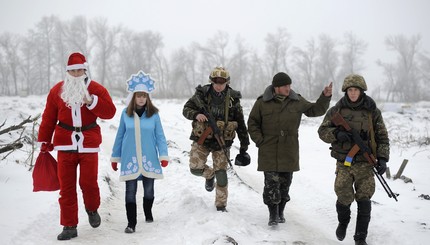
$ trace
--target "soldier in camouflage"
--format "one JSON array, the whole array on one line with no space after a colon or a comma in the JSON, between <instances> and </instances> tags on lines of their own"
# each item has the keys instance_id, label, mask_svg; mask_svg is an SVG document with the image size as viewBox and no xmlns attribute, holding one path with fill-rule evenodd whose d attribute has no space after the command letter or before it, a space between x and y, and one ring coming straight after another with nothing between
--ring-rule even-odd
<instances>
[{"instance_id":1,"label":"soldier in camouflage","mask_svg":"<svg viewBox=\"0 0 430 245\"><path fill-rule=\"evenodd\" d=\"M185 104L183 110L183 116L192 121L192 125L193 129L190 138L193 142L191 147L190 156L190 170L193 175L204 177L206 179L205 186L206 190L210 192L216 187L216 194L215 205L218 211L226 212L228 192L228 181L227 176L228 160L223 150L212 133L206 135L205 133L208 127L208 119L203 112L205 111L211 114L220 130L225 142L225 147L229 150L237 133L240 143L240 155L246 155L249 143L249 138L240 101L241 97L241 93L232 89L229 85L230 81L229 72L222 67L216 67L211 73L209 77L210 84L197 86L195 93ZM210 153L212 153L213 167L207 166L207 159Z\"/></svg>"},{"instance_id":2,"label":"soldier in camouflage","mask_svg":"<svg viewBox=\"0 0 430 245\"><path fill-rule=\"evenodd\" d=\"M299 171L299 148L298 133L301 120L303 114L309 117L313 117L322 116L328 109L332 93L332 85L326 86L315 103L310 102L291 89L291 79L285 72L280 72L273 77L272 84L267 87L263 95L258 98L254 104L248 119L248 128L250 136L258 148L258 171L264 171L264 181L263 202L268 206L269 212L269 226L278 225L276 224L285 222L284 211L286 204L290 199L289 192L290 186L292 182L293 172Z\"/></svg>"},{"instance_id":3,"label":"soldier in camouflage","mask_svg":"<svg viewBox=\"0 0 430 245\"><path fill-rule=\"evenodd\" d=\"M335 112L339 112L348 123L350 127L360 132L360 136L372 151L373 155L378 159L376 168L379 174L383 174L386 169L386 164L389 159L389 141L388 134L381 113L373 99L364 93L367 89L366 82L362 76L355 74L351 74L344 79L342 90L346 94L336 104L334 107L330 108L318 130L319 136L324 142L331 144L331 156L337 160L336 167L335 192L337 196L336 208L338 215L339 224L336 230L336 237L341 241L345 238L347 229L350 219L350 208L352 201L356 200L358 208L355 234L354 236L355 244L360 245L366 244L367 231L371 213L371 199L375 190L375 185L374 174L372 170L373 166L367 161L360 150L354 156L350 151L354 145L351 134L342 127L336 127L332 122L332 117ZM352 161L348 161L352 157Z\"/></svg>"}]
</instances>

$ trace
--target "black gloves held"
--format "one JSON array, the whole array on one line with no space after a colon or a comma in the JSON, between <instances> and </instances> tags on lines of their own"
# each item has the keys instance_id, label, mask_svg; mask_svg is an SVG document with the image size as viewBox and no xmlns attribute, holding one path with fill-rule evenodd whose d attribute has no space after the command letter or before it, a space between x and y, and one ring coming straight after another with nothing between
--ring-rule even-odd
<instances>
[{"instance_id":1,"label":"black gloves held","mask_svg":"<svg viewBox=\"0 0 430 245\"><path fill-rule=\"evenodd\" d=\"M240 149L240 153L236 156L234 164L238 166L245 166L249 165L251 160L250 156L246 151L247 149L241 147Z\"/></svg>"},{"instance_id":2,"label":"black gloves held","mask_svg":"<svg viewBox=\"0 0 430 245\"><path fill-rule=\"evenodd\" d=\"M342 143L346 142L350 142L352 141L352 137L351 133L350 133L346 131L340 130L336 132L336 137L337 141L338 141Z\"/></svg>"},{"instance_id":3,"label":"black gloves held","mask_svg":"<svg viewBox=\"0 0 430 245\"><path fill-rule=\"evenodd\" d=\"M383 158L379 158L375 167L379 175L381 175L385 173L387 168L387 160Z\"/></svg>"}]
</instances>

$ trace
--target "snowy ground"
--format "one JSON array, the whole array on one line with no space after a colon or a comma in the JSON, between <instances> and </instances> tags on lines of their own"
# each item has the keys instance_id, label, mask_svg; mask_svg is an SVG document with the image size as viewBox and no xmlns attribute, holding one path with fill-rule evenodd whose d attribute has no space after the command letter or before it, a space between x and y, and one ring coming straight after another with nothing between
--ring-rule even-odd
<instances>
[{"instance_id":1,"label":"snowy ground","mask_svg":"<svg viewBox=\"0 0 430 245\"><path fill-rule=\"evenodd\" d=\"M102 218L102 225L96 229L90 228L79 192L79 216L78 237L64 243L73 244L237 244L283 244L352 244L355 224L356 206L352 204L352 220L344 242L337 241L334 233L337 223L334 204L336 200L333 187L335 164L329 154L328 145L319 140L317 130L322 118L304 118L300 129L301 157L301 171L295 173L291 190L291 199L286 208L286 223L273 228L268 226L268 211L262 200L263 174L256 171L257 150L253 143L248 150L253 160L250 166L233 168L251 188L241 183L230 172L228 213L217 212L214 206L214 192L209 193L204 190L204 179L191 175L188 166L188 154L191 142L188 138L192 124L181 115L184 100L155 100L154 104L159 107L165 133L169 143L169 154L172 160L164 171L165 179L155 181L154 223L148 224L144 222L141 198L138 198L138 223L135 234L125 234L126 221L124 198L124 183L118 181L118 172L111 171L109 159L120 113L114 119L100 122L103 132L103 141L99 165L99 179L102 201L99 211ZM388 197L378 182L373 204L372 217L367 240L369 244L427 244L430 237L430 202L419 195L430 195L430 134L430 102L423 102L414 105L394 104L380 104L392 141L390 166L392 175L396 173L404 159L410 160L403 174L412 179L413 183L406 183L402 180L386 179L392 190L400 194L397 201ZM27 158L29 148L27 146L0 161L0 244L57 244L56 236L61 230L59 219L58 192L32 192L32 179L29 167L23 163ZM2 129L43 111L45 97L1 97L0 102L0 125L7 119ZM254 101L245 99L243 105L246 117ZM0 145L9 142L13 135L0 135ZM238 142L234 144L230 155L235 156L238 152ZM116 100L118 112L124 107L120 100ZM137 196L142 197L141 185ZM27 131L31 131L31 127L27 125ZM1 153L0 160L6 155Z\"/></svg>"}]
</instances>

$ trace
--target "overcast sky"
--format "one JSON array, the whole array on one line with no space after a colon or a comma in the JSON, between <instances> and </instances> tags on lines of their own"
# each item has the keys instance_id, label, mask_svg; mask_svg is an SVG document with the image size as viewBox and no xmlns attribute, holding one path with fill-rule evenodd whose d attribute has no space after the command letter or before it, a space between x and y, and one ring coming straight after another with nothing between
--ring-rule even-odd
<instances>
[{"instance_id":1,"label":"overcast sky","mask_svg":"<svg viewBox=\"0 0 430 245\"><path fill-rule=\"evenodd\" d=\"M56 15L62 20L68 20L77 15L85 15L89 19L96 17L107 17L110 25L120 24L136 31L152 30L162 33L167 49L172 49L190 44L193 40L203 43L210 38L219 30L228 32L233 39L239 34L250 46L257 47L262 44L267 33L273 33L280 27L286 28L291 35L293 45L303 47L306 40L324 33L336 38L342 38L344 33L350 31L369 43L366 66L368 73L377 68L374 62L376 58L384 59L384 38L389 35L405 34L409 36L421 33L424 50L430 51L430 0L259 0L140 0L75 0L71 1L59 0L0 0L0 33L7 31L15 33L24 33L29 29L34 28L36 22L40 21L43 16Z\"/></svg>"}]
</instances>

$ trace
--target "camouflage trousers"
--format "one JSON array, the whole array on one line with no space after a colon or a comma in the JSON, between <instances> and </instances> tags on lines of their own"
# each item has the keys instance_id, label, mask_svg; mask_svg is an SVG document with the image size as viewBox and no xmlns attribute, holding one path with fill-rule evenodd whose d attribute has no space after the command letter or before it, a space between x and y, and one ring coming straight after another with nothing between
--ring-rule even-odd
<instances>
[{"instance_id":1,"label":"camouflage trousers","mask_svg":"<svg viewBox=\"0 0 430 245\"><path fill-rule=\"evenodd\" d=\"M280 172L264 171L264 182L263 201L266 205L279 204L283 200L289 201L290 199L289 192L290 186L292 182L293 174L292 172Z\"/></svg>"},{"instance_id":2,"label":"camouflage trousers","mask_svg":"<svg viewBox=\"0 0 430 245\"><path fill-rule=\"evenodd\" d=\"M334 187L338 200L338 202L344 205L348 205L355 201L370 200L373 195L375 191L375 185L374 174L372 170L372 166L367 162L357 162L353 163L350 167L344 166L344 162L337 162L336 177Z\"/></svg>"},{"instance_id":3,"label":"camouflage trousers","mask_svg":"<svg viewBox=\"0 0 430 245\"><path fill-rule=\"evenodd\" d=\"M228 189L227 170L228 164L227 159L223 151L224 150L214 151L210 151L205 147L194 142L193 143L190 152L190 163L189 165L191 172L201 172L201 176L207 179L213 178L215 176L217 181L215 186L216 190L215 205L217 207L227 207ZM207 166L207 160L210 153L212 153L212 157L213 167Z\"/></svg>"}]
</instances>

